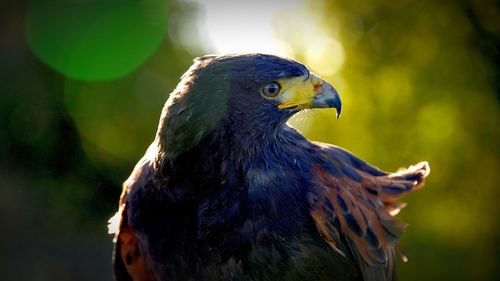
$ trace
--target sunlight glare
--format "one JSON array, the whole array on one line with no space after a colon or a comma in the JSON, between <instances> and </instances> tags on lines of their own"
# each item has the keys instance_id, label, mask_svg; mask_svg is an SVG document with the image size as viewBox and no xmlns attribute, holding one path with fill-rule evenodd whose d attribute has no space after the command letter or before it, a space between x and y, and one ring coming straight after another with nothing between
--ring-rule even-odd
<instances>
[{"instance_id":1,"label":"sunlight glare","mask_svg":"<svg viewBox=\"0 0 500 281\"><path fill-rule=\"evenodd\" d=\"M203 13L198 22L200 30L205 30L208 38L207 45L211 45L216 53L222 54L233 53L246 53L257 52L281 55L287 55L286 46L277 40L273 28L283 15L289 13L296 14L303 0L284 1L286 0L272 1L235 1L213 0L204 1L198 0Z\"/></svg>"},{"instance_id":2,"label":"sunlight glare","mask_svg":"<svg viewBox=\"0 0 500 281\"><path fill-rule=\"evenodd\" d=\"M312 69L324 76L331 76L338 72L341 68L344 62L344 50L341 43L335 39L330 37L323 36L319 38L315 39L316 43L308 45L305 54L306 61L308 62Z\"/></svg>"}]
</instances>

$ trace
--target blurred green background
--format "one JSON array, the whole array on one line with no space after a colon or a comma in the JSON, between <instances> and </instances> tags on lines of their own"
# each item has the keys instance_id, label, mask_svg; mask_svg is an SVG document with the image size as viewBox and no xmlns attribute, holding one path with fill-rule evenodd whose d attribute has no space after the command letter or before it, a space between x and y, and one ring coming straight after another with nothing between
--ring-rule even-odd
<instances>
[{"instance_id":1,"label":"blurred green background","mask_svg":"<svg viewBox=\"0 0 500 281\"><path fill-rule=\"evenodd\" d=\"M207 53L244 52L269 52L294 58L303 62L338 88L345 104L342 119L335 120L334 111L315 111L299 115L290 122L311 139L340 145L381 168L391 170L423 160L429 160L432 170L426 188L407 197L408 207L398 216L411 224L401 243L410 261L400 264L400 280L500 280L499 190L500 158L500 5L498 1L369 0L365 1L216 1L52 0L13 1L5 0L0 3L0 272L1 280L111 280L111 238L106 232L106 221L115 211L122 182L153 139L162 106L181 75L189 66L193 57Z\"/></svg>"}]
</instances>

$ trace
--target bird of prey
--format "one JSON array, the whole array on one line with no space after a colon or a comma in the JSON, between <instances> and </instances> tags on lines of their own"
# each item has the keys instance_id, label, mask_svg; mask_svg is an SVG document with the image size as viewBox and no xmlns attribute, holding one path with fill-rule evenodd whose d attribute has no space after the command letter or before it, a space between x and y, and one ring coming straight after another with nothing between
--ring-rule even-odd
<instances>
[{"instance_id":1,"label":"bird of prey","mask_svg":"<svg viewBox=\"0 0 500 281\"><path fill-rule=\"evenodd\" d=\"M232 280L250 281L271 280L365 280L369 281L394 280L398 241L406 225L392 216L405 206L398 199L421 186L430 169L426 161L392 173L384 172L364 162L346 150L333 145L310 141L288 125L287 120L300 110L316 108L335 108L338 116L341 112L341 100L334 87L297 61L265 54L219 55L211 55L197 58L170 95L163 109L155 139L124 184L118 211L110 221L110 232L115 234L114 268L117 281Z\"/></svg>"}]
</instances>

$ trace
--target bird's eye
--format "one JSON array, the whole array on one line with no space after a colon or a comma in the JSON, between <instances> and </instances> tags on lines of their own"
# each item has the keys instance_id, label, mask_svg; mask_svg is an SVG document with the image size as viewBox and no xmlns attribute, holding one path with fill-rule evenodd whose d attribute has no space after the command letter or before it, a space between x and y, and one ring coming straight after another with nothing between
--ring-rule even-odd
<instances>
[{"instance_id":1,"label":"bird's eye","mask_svg":"<svg viewBox=\"0 0 500 281\"><path fill-rule=\"evenodd\" d=\"M262 95L267 98L272 98L276 97L279 93L281 89L281 85L276 82L271 82L263 87L261 90Z\"/></svg>"}]
</instances>

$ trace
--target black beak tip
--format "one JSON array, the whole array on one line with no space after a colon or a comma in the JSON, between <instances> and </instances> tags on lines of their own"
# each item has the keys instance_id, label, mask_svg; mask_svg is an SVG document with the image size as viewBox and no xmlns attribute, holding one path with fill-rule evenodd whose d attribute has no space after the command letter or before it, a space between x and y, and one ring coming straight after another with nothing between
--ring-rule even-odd
<instances>
[{"instance_id":1,"label":"black beak tip","mask_svg":"<svg viewBox=\"0 0 500 281\"><path fill-rule=\"evenodd\" d=\"M341 101L339 96L337 94L337 98L333 100L332 101L332 107L336 109L336 115L337 119L339 119L341 115L342 110L342 106Z\"/></svg>"},{"instance_id":2,"label":"black beak tip","mask_svg":"<svg viewBox=\"0 0 500 281\"><path fill-rule=\"evenodd\" d=\"M337 119L339 119L341 115L342 107L342 106L340 102L336 108L336 115Z\"/></svg>"}]
</instances>

